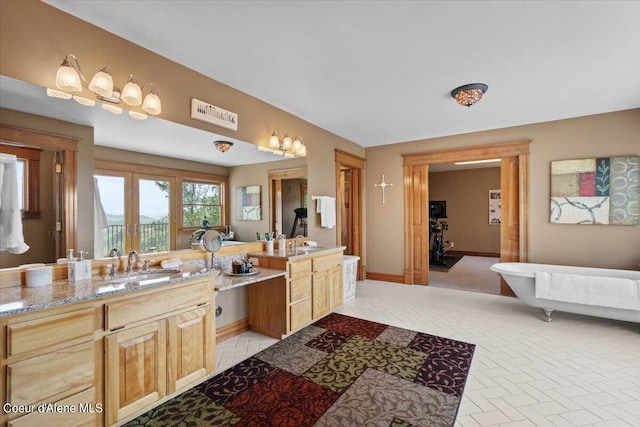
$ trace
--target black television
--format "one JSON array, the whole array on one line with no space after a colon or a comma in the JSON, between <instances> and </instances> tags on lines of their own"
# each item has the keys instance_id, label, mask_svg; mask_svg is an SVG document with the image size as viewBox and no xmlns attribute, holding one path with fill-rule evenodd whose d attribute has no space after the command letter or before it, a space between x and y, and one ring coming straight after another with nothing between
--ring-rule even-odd
<instances>
[{"instance_id":1,"label":"black television","mask_svg":"<svg viewBox=\"0 0 640 427\"><path fill-rule=\"evenodd\" d=\"M429 201L429 217L434 219L438 219L447 218L446 207L446 201Z\"/></svg>"}]
</instances>

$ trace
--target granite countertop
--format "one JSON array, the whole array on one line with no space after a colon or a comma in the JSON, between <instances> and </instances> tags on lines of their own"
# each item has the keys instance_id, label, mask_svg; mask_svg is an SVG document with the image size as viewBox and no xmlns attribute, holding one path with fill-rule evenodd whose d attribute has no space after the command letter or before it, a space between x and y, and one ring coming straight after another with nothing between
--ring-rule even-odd
<instances>
[{"instance_id":1,"label":"granite countertop","mask_svg":"<svg viewBox=\"0 0 640 427\"><path fill-rule=\"evenodd\" d=\"M73 282L66 280L56 280L51 285L39 287L18 286L0 289L0 317L49 308L112 295L163 286L199 277L210 277L215 280L216 290L224 290L246 285L271 278L285 275L286 271L261 268L259 274L254 276L228 277L224 273L218 277L220 271L182 264L179 272L173 273L171 280L156 283L142 284L138 282L115 282L108 277L102 276L94 276L89 279ZM120 275L117 279L121 280L126 277ZM144 274L144 272L136 272L136 274ZM157 272L163 270L151 270Z\"/></svg>"},{"instance_id":2,"label":"granite countertop","mask_svg":"<svg viewBox=\"0 0 640 427\"><path fill-rule=\"evenodd\" d=\"M283 277L287 274L285 270L272 269L260 267L256 267L255 269L258 273L254 275L244 276L233 276L223 272L219 277L216 278L216 290L223 291L259 282L261 281L278 277Z\"/></svg>"},{"instance_id":3,"label":"granite countertop","mask_svg":"<svg viewBox=\"0 0 640 427\"><path fill-rule=\"evenodd\" d=\"M279 250L247 253L249 257L255 256L258 257L272 258L290 260L312 257L346 250L346 246L316 247L309 247L305 246L304 249L297 249L292 252L280 253Z\"/></svg>"}]
</instances>

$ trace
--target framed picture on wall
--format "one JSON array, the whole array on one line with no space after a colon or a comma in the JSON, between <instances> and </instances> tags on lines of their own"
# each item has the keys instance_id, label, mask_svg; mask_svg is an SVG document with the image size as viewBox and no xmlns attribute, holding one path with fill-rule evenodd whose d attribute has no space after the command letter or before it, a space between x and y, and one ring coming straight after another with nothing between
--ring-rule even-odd
<instances>
[{"instance_id":1,"label":"framed picture on wall","mask_svg":"<svg viewBox=\"0 0 640 427\"><path fill-rule=\"evenodd\" d=\"M261 185L253 185L251 186L245 186L236 188L236 219L246 221L257 221L261 220Z\"/></svg>"},{"instance_id":2,"label":"framed picture on wall","mask_svg":"<svg viewBox=\"0 0 640 427\"><path fill-rule=\"evenodd\" d=\"M501 222L501 190L489 190L489 225L499 225Z\"/></svg>"}]
</instances>

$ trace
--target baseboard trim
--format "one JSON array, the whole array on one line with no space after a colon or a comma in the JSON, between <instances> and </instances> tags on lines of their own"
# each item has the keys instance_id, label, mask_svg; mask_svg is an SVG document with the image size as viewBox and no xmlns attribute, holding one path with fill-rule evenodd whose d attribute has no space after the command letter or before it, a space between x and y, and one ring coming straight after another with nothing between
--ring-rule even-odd
<instances>
[{"instance_id":1,"label":"baseboard trim","mask_svg":"<svg viewBox=\"0 0 640 427\"><path fill-rule=\"evenodd\" d=\"M237 335L250 330L249 327L249 323L247 318L245 318L226 325L216 329L216 342L223 341Z\"/></svg>"},{"instance_id":2,"label":"baseboard trim","mask_svg":"<svg viewBox=\"0 0 640 427\"><path fill-rule=\"evenodd\" d=\"M477 256L482 257L491 257L500 258L500 254L498 253L473 252L471 251L455 251L451 250L446 252L446 254L459 255Z\"/></svg>"},{"instance_id":3,"label":"baseboard trim","mask_svg":"<svg viewBox=\"0 0 640 427\"><path fill-rule=\"evenodd\" d=\"M369 280L375 280L391 282L404 284L404 276L402 275L389 274L385 273L370 272L366 271L366 278Z\"/></svg>"}]
</instances>

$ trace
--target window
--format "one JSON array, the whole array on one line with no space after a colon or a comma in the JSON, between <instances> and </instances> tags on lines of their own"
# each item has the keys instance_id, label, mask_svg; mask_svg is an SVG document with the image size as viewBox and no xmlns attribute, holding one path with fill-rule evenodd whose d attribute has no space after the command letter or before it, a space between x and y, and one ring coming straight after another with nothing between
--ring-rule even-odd
<instances>
[{"instance_id":1,"label":"window","mask_svg":"<svg viewBox=\"0 0 640 427\"><path fill-rule=\"evenodd\" d=\"M96 160L95 175L107 223L102 225L103 231L102 256L108 256L111 249L116 248L124 254L131 250L146 253L188 248L188 238L193 231L200 228L205 218L210 226L222 230L227 221L226 194L227 177L192 171L172 169L153 166Z\"/></svg>"},{"instance_id":2,"label":"window","mask_svg":"<svg viewBox=\"0 0 640 427\"><path fill-rule=\"evenodd\" d=\"M221 183L208 183L187 181L183 181L182 186L182 224L183 228L198 228L202 226L205 220L211 227L221 227L223 217L221 195Z\"/></svg>"}]
</instances>

